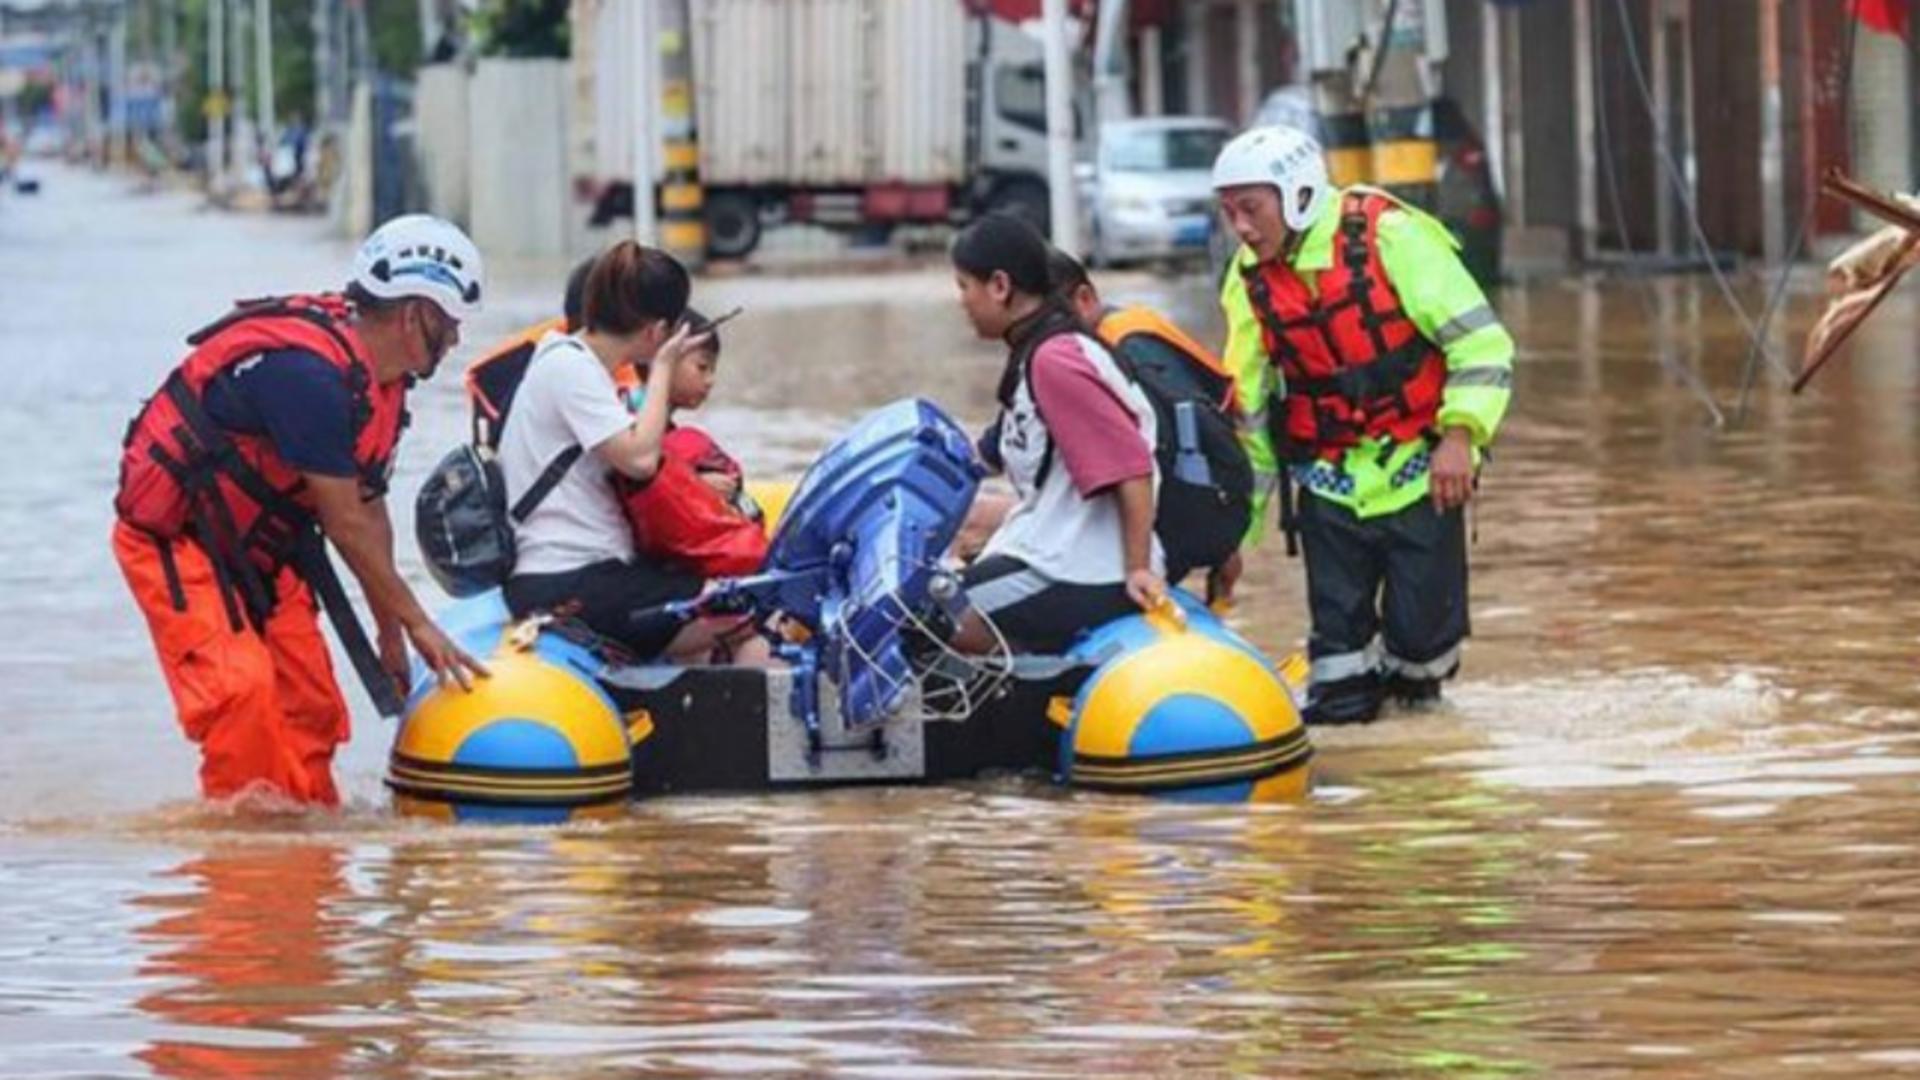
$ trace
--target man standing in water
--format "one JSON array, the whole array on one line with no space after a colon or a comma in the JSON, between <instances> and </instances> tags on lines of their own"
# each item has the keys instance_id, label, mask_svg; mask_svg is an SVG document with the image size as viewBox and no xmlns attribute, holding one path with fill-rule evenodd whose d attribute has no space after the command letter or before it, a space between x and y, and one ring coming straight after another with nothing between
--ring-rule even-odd
<instances>
[{"instance_id":1,"label":"man standing in water","mask_svg":"<svg viewBox=\"0 0 1920 1080\"><path fill-rule=\"evenodd\" d=\"M1318 142L1291 127L1267 127L1246 132L1225 146L1214 164L1213 181L1224 219L1242 243L1223 280L1221 300L1229 329L1226 358L1248 412L1248 453L1278 499L1287 543L1304 545L1311 619L1309 723L1371 722L1388 694L1408 703L1431 702L1458 669L1461 643L1469 632L1464 508L1473 496L1482 454L1491 442L1511 396L1513 343L1458 256L1458 244L1439 222L1379 190L1331 188ZM1304 489L1295 512L1294 485Z\"/></svg>"},{"instance_id":2,"label":"man standing in water","mask_svg":"<svg viewBox=\"0 0 1920 1080\"><path fill-rule=\"evenodd\" d=\"M408 642L445 685L486 671L433 623L397 571L384 495L392 458L406 421L405 394L414 379L429 376L458 339L460 322L479 309L484 274L480 254L461 230L439 219L414 214L385 224L361 246L346 293L250 300L188 339L193 349L128 427L115 506L114 554L148 623L184 732L202 748L201 791L208 799L258 793L329 806L339 802L330 769L335 747L349 735L348 715L316 617L317 597L377 705L396 714L408 671ZM330 540L359 581L378 628L377 655L354 617L324 548Z\"/></svg>"}]
</instances>

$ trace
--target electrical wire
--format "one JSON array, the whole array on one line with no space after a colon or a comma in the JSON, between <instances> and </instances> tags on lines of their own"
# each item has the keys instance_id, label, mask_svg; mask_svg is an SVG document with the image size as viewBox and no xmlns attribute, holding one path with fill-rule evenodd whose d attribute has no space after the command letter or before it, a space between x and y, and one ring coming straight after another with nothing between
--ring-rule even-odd
<instances>
[{"instance_id":1,"label":"electrical wire","mask_svg":"<svg viewBox=\"0 0 1920 1080\"><path fill-rule=\"evenodd\" d=\"M1401 0L1389 0L1374 49L1370 70L1358 96L1364 102L1370 102L1375 88L1382 73Z\"/></svg>"},{"instance_id":2,"label":"electrical wire","mask_svg":"<svg viewBox=\"0 0 1920 1080\"><path fill-rule=\"evenodd\" d=\"M1772 356L1762 346L1769 340L1795 264L1803 252L1818 210L1820 191L1816 178L1803 194L1803 210L1797 223L1794 237L1785 256L1761 319L1762 340L1751 349L1744 369L1734 420L1735 427L1745 422L1762 358ZM1859 29L1859 18L1850 11L1841 57L1840 101L1847 128L1850 132L1852 112L1851 92L1856 62L1856 45ZM1814 62L1810 43L1806 63L1810 65ZM1802 137L1811 141L1815 134L1809 130ZM1792 377L1782 365L1776 364L1785 376Z\"/></svg>"},{"instance_id":3,"label":"electrical wire","mask_svg":"<svg viewBox=\"0 0 1920 1080\"><path fill-rule=\"evenodd\" d=\"M1710 242L1706 236L1684 174L1673 157L1672 150L1665 139L1657 139L1656 144L1657 156L1685 211L1692 241L1706 260L1709 271L1722 296L1738 318L1753 345L1764 350L1758 326L1734 293L1731 285L1717 263ZM1630 68L1644 107L1656 133L1663 130L1637 45L1626 0L1614 0L1614 6L1621 28Z\"/></svg>"},{"instance_id":4,"label":"electrical wire","mask_svg":"<svg viewBox=\"0 0 1920 1080\"><path fill-rule=\"evenodd\" d=\"M1611 136L1611 127L1605 94L1595 92L1594 97L1599 139L1603 151L1600 158L1616 235L1623 246L1630 246L1630 240ZM1658 346L1659 362L1670 374L1689 388L1705 407L1716 427L1725 427L1726 418L1705 381L1692 367L1678 362L1663 339ZM1639 279L1636 290L1645 314L1645 326L1659 328L1659 304L1650 281ZM1596 34L1594 38L1595 58L1594 71L1601 71L1604 52L1604 35Z\"/></svg>"}]
</instances>

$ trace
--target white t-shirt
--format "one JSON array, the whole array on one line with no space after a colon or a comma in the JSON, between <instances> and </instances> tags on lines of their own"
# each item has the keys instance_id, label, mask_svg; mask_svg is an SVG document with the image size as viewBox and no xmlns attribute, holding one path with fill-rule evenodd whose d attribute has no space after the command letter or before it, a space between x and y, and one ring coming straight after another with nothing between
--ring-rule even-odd
<instances>
[{"instance_id":1,"label":"white t-shirt","mask_svg":"<svg viewBox=\"0 0 1920 1080\"><path fill-rule=\"evenodd\" d=\"M512 508L558 454L577 443L586 450L524 522L515 522L516 574L561 573L611 559L629 560L634 554L631 533L611 482L610 468L593 450L634 423L609 372L578 338L555 333L542 338L513 401L499 444L499 462L507 488L507 505Z\"/></svg>"}]
</instances>

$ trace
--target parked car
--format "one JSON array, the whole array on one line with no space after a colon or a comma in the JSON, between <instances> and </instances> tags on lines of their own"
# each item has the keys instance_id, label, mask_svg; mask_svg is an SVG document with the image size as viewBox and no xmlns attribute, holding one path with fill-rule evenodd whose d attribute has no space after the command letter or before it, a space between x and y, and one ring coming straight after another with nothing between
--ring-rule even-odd
<instances>
[{"instance_id":1,"label":"parked car","mask_svg":"<svg viewBox=\"0 0 1920 1080\"><path fill-rule=\"evenodd\" d=\"M1484 288L1499 283L1504 215L1484 143L1458 104L1442 96L1432 102L1434 133L1439 152L1438 180L1435 205L1428 208L1461 240L1463 260ZM1268 95L1255 115L1254 126L1284 124L1308 130L1324 142L1324 130L1308 89L1296 86L1279 88Z\"/></svg>"},{"instance_id":2,"label":"parked car","mask_svg":"<svg viewBox=\"0 0 1920 1080\"><path fill-rule=\"evenodd\" d=\"M1168 116L1106 122L1100 127L1092 161L1081 165L1078 176L1082 188L1087 252L1095 265L1189 256L1204 257L1215 227L1214 198L1210 182L1213 161L1233 132L1225 123L1210 117Z\"/></svg>"}]
</instances>

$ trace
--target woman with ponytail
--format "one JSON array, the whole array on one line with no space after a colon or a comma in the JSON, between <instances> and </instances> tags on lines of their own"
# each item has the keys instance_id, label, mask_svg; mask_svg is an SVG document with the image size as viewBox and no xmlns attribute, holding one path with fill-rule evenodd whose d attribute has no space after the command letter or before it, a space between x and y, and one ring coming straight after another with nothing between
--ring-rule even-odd
<instances>
[{"instance_id":1,"label":"woman with ponytail","mask_svg":"<svg viewBox=\"0 0 1920 1080\"><path fill-rule=\"evenodd\" d=\"M687 271L667 253L623 240L598 257L584 284L583 325L573 334L549 334L530 363L501 436L500 463L515 521L516 567L504 590L508 605L517 618L540 610L572 615L600 635L621 643L640 658L702 663L715 656L753 663L765 659L767 647L741 619L705 619L686 624L658 613L660 605L697 596L705 585L700 578L639 555L611 477L618 475L643 484L659 469L675 372L709 341L683 323L691 286ZM618 389L614 373L628 364L648 372L640 408L630 412Z\"/></svg>"},{"instance_id":2,"label":"woman with ponytail","mask_svg":"<svg viewBox=\"0 0 1920 1080\"><path fill-rule=\"evenodd\" d=\"M1053 295L1047 243L1032 227L1013 217L989 214L962 231L950 250L962 309L979 338L1003 341L1009 353L998 382L999 417L983 443L984 456L1010 480L1018 502L963 577L970 606L952 641L957 649L984 653L996 645L988 620L1020 651L1062 652L1081 631L1159 602L1164 597L1163 554L1153 532L1157 475L1153 452L1156 435L1154 409L1105 349Z\"/></svg>"}]
</instances>

